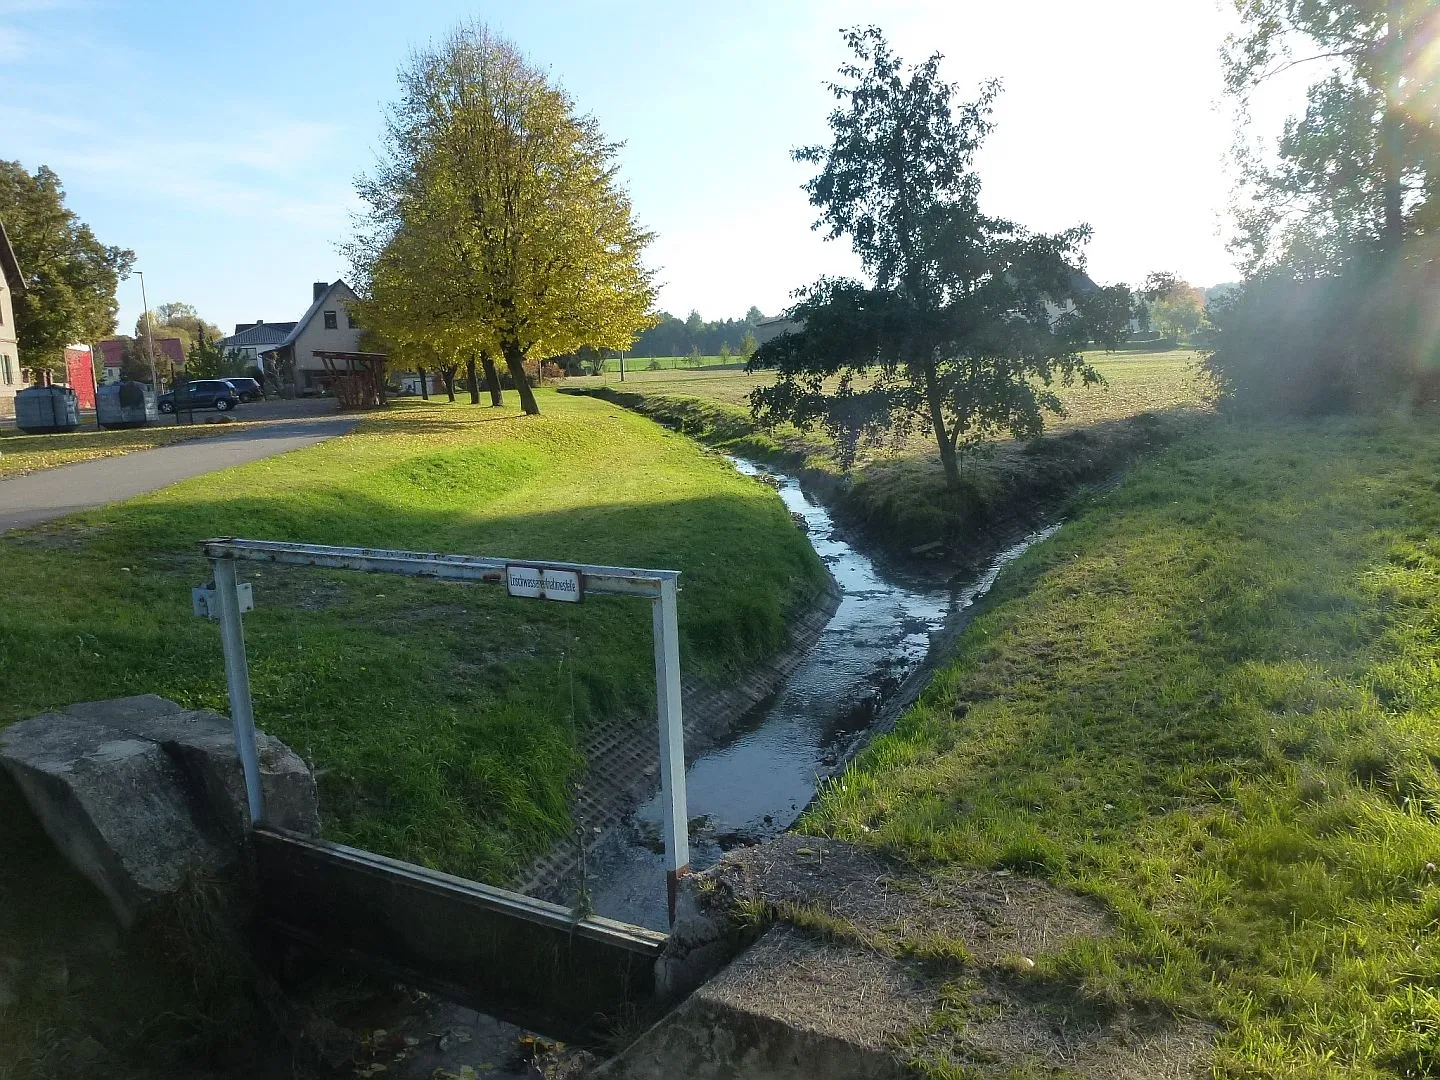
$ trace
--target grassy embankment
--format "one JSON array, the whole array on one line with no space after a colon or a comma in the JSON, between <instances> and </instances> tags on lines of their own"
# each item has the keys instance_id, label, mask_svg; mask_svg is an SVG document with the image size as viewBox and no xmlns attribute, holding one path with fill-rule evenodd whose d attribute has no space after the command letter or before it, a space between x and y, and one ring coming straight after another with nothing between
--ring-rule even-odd
<instances>
[{"instance_id":1,"label":"grassy embankment","mask_svg":"<svg viewBox=\"0 0 1440 1080\"><path fill-rule=\"evenodd\" d=\"M823 569L773 493L683 439L611 405L544 392L540 419L457 404L405 402L327 444L172 486L160 492L0 540L0 723L75 701L145 692L224 711L224 679L216 628L191 615L189 589L209 576L196 541L217 534L681 569L682 664L690 674L720 679L785 640L785 617L822 588ZM498 882L568 829L566 799L586 730L597 719L644 715L654 695L650 613L645 602L600 597L576 606L507 599L502 589L268 567L253 574L257 609L246 620L257 721L319 765L326 832L334 839Z\"/></svg>"},{"instance_id":2,"label":"grassy embankment","mask_svg":"<svg viewBox=\"0 0 1440 1080\"><path fill-rule=\"evenodd\" d=\"M0 430L0 478L15 476L39 470L89 460L121 455L197 438L234 433L251 425L242 423L203 423L180 425L163 421L147 428L107 431L91 429L64 434L28 435L13 429Z\"/></svg>"},{"instance_id":3,"label":"grassy embankment","mask_svg":"<svg viewBox=\"0 0 1440 1080\"><path fill-rule=\"evenodd\" d=\"M1034 972L1007 977L1045 988L1077 987L1100 1013L1119 1001L1218 1021L1217 1075L1236 1077L1420 1077L1440 1074L1440 662L1440 417L1415 420L1208 425L1133 472L1005 574L990 602L917 705L828 789L802 827L887 851L916 862L1011 868L1104 898L1116 920L1115 934L1038 959ZM935 1030L960 1030L969 994L955 993Z\"/></svg>"},{"instance_id":4,"label":"grassy embankment","mask_svg":"<svg viewBox=\"0 0 1440 1080\"><path fill-rule=\"evenodd\" d=\"M862 448L852 473L844 475L822 433L804 434L787 427L768 432L757 429L746 404L750 391L774 376L737 370L628 373L622 385L614 375L568 379L565 388L595 391L711 445L800 469L809 483L825 491L838 517L898 551L940 539L964 542L996 527L1005 528L1014 514L1062 498L1080 484L1111 473L1139 452L1159 446L1190 426L1204 400L1204 383L1195 371L1196 354L1185 349L1158 353L1091 354L1090 358L1106 379L1106 386L1059 388L1067 415L1052 420L1044 438L1028 442L1003 441L969 456L964 466L964 489L958 496L948 492L932 439L918 434L900 445Z\"/></svg>"}]
</instances>

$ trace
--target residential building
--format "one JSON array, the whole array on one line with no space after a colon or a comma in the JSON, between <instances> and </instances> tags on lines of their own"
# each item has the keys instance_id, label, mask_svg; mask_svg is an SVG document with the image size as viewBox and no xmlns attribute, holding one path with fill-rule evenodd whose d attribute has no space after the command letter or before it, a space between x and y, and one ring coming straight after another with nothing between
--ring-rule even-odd
<instances>
[{"instance_id":1,"label":"residential building","mask_svg":"<svg viewBox=\"0 0 1440 1080\"><path fill-rule=\"evenodd\" d=\"M262 363L259 358L262 353L279 347L297 324L293 322L267 322L259 320L252 323L237 323L233 334L216 342L221 349L238 354L247 365Z\"/></svg>"},{"instance_id":2,"label":"residential building","mask_svg":"<svg viewBox=\"0 0 1440 1080\"><path fill-rule=\"evenodd\" d=\"M0 415L14 416L14 395L24 384L19 364L18 340L15 319L13 297L24 292L26 284L2 222L0 222Z\"/></svg>"},{"instance_id":3,"label":"residential building","mask_svg":"<svg viewBox=\"0 0 1440 1080\"><path fill-rule=\"evenodd\" d=\"M162 383L167 383L176 371L185 367L185 345L179 337L155 337L153 341L156 373ZM102 340L96 343L100 356L103 384L119 383L124 354L133 339L119 338ZM148 347L143 337L134 340L147 362L141 381L150 382L150 374L148 367Z\"/></svg>"},{"instance_id":4,"label":"residential building","mask_svg":"<svg viewBox=\"0 0 1440 1080\"><path fill-rule=\"evenodd\" d=\"M278 345L261 353L269 370L277 371L283 384L292 374L295 392L301 395L322 393L330 381L330 370L316 352L359 352L362 329L351 319L349 305L359 298L342 279L331 283L315 282L312 287L312 304Z\"/></svg>"}]
</instances>

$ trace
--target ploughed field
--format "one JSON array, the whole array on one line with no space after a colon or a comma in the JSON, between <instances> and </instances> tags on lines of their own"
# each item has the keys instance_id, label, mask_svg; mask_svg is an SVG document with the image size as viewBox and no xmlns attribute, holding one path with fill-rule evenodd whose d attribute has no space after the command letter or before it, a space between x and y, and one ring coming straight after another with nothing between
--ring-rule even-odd
<instances>
[{"instance_id":1,"label":"ploughed field","mask_svg":"<svg viewBox=\"0 0 1440 1080\"><path fill-rule=\"evenodd\" d=\"M191 613L190 588L209 579L197 542L216 535L680 569L682 666L689 676L721 680L785 642L785 618L820 593L824 569L772 491L685 439L612 405L540 391L544 415L525 419L511 409L407 401L322 445L187 481L147 496L0 539L0 724L74 701L146 692L225 712L225 686L217 627ZM654 670L648 602L606 597L566 605L508 598L503 589L311 570L241 566L254 585L256 608L245 620L257 722L317 765L327 836L485 881L502 881L571 828L566 801L582 765L579 748L593 722L620 717L653 724Z\"/></svg>"},{"instance_id":2,"label":"ploughed field","mask_svg":"<svg viewBox=\"0 0 1440 1080\"><path fill-rule=\"evenodd\" d=\"M1269 423L1214 420L1135 468L1117 489L1091 498L1057 534L1011 567L919 702L826 790L800 827L875 848L923 866L979 866L1030 874L1102 898L1114 916L1114 933L1071 943L1009 977L1016 988L1046 1001L1076 1000L1077 1024L1126 1006L1215 1021L1217 1075L1240 1077L1432 1077L1440 1060L1440 686L1440 418ZM978 971L960 971L929 1044L938 1051L947 1031L962 1031Z\"/></svg>"}]
</instances>

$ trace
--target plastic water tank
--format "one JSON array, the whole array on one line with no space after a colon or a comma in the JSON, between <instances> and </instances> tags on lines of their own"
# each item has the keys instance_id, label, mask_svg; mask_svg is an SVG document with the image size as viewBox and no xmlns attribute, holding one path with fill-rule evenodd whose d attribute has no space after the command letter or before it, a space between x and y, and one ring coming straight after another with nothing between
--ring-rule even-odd
<instances>
[{"instance_id":1,"label":"plastic water tank","mask_svg":"<svg viewBox=\"0 0 1440 1080\"><path fill-rule=\"evenodd\" d=\"M22 431L32 434L71 432L77 429L80 423L77 399L73 389L62 386L38 386L19 391L15 396L16 425Z\"/></svg>"},{"instance_id":2,"label":"plastic water tank","mask_svg":"<svg viewBox=\"0 0 1440 1080\"><path fill-rule=\"evenodd\" d=\"M107 429L130 428L144 426L158 419L155 394L144 383L130 381L98 386L96 403L98 424Z\"/></svg>"}]
</instances>

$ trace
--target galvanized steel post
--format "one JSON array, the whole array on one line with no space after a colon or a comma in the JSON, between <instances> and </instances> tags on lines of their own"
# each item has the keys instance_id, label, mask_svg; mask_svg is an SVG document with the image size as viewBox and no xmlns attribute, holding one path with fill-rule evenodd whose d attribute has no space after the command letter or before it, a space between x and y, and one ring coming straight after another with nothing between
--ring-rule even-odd
<instances>
[{"instance_id":1,"label":"galvanized steel post","mask_svg":"<svg viewBox=\"0 0 1440 1080\"><path fill-rule=\"evenodd\" d=\"M684 745L678 640L677 585L674 575L660 580L660 595L653 603L653 626L656 662L658 719L660 750L660 774L664 815L663 830L667 862L667 893L669 917L672 925L675 919L679 878L689 872L688 831Z\"/></svg>"},{"instance_id":2,"label":"galvanized steel post","mask_svg":"<svg viewBox=\"0 0 1440 1080\"><path fill-rule=\"evenodd\" d=\"M237 585L235 559L222 557L211 559L217 599L230 709L236 745L243 768L251 823L259 823L265 818L250 686Z\"/></svg>"}]
</instances>

